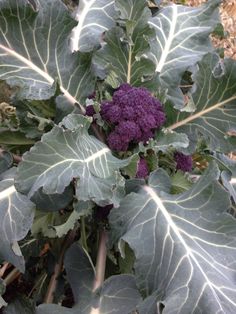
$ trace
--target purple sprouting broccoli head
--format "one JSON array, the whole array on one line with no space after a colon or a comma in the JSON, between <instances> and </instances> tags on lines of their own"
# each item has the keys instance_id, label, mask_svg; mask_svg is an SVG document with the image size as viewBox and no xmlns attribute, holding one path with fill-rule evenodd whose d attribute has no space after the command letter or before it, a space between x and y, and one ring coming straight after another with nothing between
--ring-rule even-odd
<instances>
[{"instance_id":1,"label":"purple sprouting broccoli head","mask_svg":"<svg viewBox=\"0 0 236 314\"><path fill-rule=\"evenodd\" d=\"M136 178L146 178L149 172L148 165L145 159L144 158L140 158L140 160L139 160L136 174Z\"/></svg>"},{"instance_id":2,"label":"purple sprouting broccoli head","mask_svg":"<svg viewBox=\"0 0 236 314\"><path fill-rule=\"evenodd\" d=\"M160 128L165 123L166 117L162 105L158 99L154 98L146 88L138 87L133 87L128 84L123 84L114 92L112 100L101 103L101 117L112 126L115 127L108 138L108 143L111 149L118 151L126 151L128 148L130 143L136 143L143 142L145 143L154 136L154 131Z\"/></svg>"},{"instance_id":3,"label":"purple sprouting broccoli head","mask_svg":"<svg viewBox=\"0 0 236 314\"><path fill-rule=\"evenodd\" d=\"M193 166L192 157L191 155L186 155L180 152L175 152L174 157L176 164L176 168L177 170L181 170L185 172L187 172L191 171Z\"/></svg>"}]
</instances>

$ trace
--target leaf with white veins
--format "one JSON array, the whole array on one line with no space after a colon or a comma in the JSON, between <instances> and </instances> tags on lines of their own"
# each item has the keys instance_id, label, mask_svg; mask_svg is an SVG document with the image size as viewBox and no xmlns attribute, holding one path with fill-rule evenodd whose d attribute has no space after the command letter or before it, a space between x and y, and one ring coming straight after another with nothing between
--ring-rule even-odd
<instances>
[{"instance_id":1,"label":"leaf with white veins","mask_svg":"<svg viewBox=\"0 0 236 314\"><path fill-rule=\"evenodd\" d=\"M230 206L229 196L218 182L219 172L217 166L213 163L200 179L190 190L178 195L172 195L156 190L154 185L142 187L138 193L131 193L122 201L120 207L111 211L110 220L113 239L120 239L128 243L136 255L135 272L139 286L147 295L154 294L158 295L157 309L161 301L165 307L164 312L168 314L227 313L236 313L236 307L235 295L236 291L236 220L226 212Z\"/></svg>"},{"instance_id":2,"label":"leaf with white veins","mask_svg":"<svg viewBox=\"0 0 236 314\"><path fill-rule=\"evenodd\" d=\"M173 4L164 8L154 17L150 18L149 23L155 30L156 34L156 38L151 43L151 52L150 56L156 65L156 72L159 73L159 80L163 89L168 89L168 97L177 109L183 107L183 95L179 87L183 73L191 66L201 59L203 55L212 50L212 46L208 35L212 32L219 21L218 6L222 0L211 0L200 7L191 7Z\"/></svg>"},{"instance_id":3,"label":"leaf with white veins","mask_svg":"<svg viewBox=\"0 0 236 314\"><path fill-rule=\"evenodd\" d=\"M236 61L229 59L221 60L217 54L213 53L214 54L207 54L198 64L198 70L193 74L194 85L192 89L191 100L194 104L196 110L191 113L184 112L172 113L175 121L169 128L170 129L185 133L190 136L190 140L199 138L199 134L207 140L210 149L219 151L225 153L235 149L235 144L231 143L229 133L236 130L236 82Z\"/></svg>"},{"instance_id":4,"label":"leaf with white veins","mask_svg":"<svg viewBox=\"0 0 236 314\"><path fill-rule=\"evenodd\" d=\"M59 82L61 91L70 103L79 103L94 90L94 79L91 73L91 55L78 53L71 54L69 47L69 36L73 28L77 23L71 18L70 14L65 5L61 1L55 0L42 0L32 1L34 6L25 0L2 0L0 4L0 79L5 80L11 85L20 87L20 94L22 98L33 99L47 99L53 96L56 88L55 79Z\"/></svg>"},{"instance_id":5,"label":"leaf with white veins","mask_svg":"<svg viewBox=\"0 0 236 314\"><path fill-rule=\"evenodd\" d=\"M11 263L21 271L24 272L24 259L20 251L17 241L23 239L27 234L32 224L34 214L33 210L35 205L25 196L17 192L14 186L14 178L16 169L12 168L4 173L1 177L0 186L0 211L1 215L0 228L1 239L0 244L0 259L5 260Z\"/></svg>"},{"instance_id":6,"label":"leaf with white veins","mask_svg":"<svg viewBox=\"0 0 236 314\"><path fill-rule=\"evenodd\" d=\"M43 192L49 194L62 193L69 184L73 178L79 178L79 182L86 183L83 187L78 186L79 195L79 199L86 200L94 199L95 201L104 200L112 202L120 192L120 188L116 188L116 184L120 183L121 179L117 177L118 181L110 178L116 177L115 172L129 163L129 160L120 160L113 156L111 150L103 143L88 134L89 119L78 115L71 115L65 119L66 125L69 125L69 121L73 121L73 116L77 117L80 122L77 127L72 130L66 130L62 127L56 126L48 133L44 134L40 142L38 142L32 147L30 151L23 155L22 160L18 167L18 175L16 179L16 186L18 190L30 197L43 186ZM98 185L94 192L87 183L88 178ZM99 182L102 183L103 180L104 182L99 188Z\"/></svg>"},{"instance_id":7,"label":"leaf with white veins","mask_svg":"<svg viewBox=\"0 0 236 314\"><path fill-rule=\"evenodd\" d=\"M73 29L71 39L71 47L72 51L78 51L85 52L90 51L97 45L101 42L102 33L115 26L114 16L115 16L114 0L80 0L75 17L78 21L78 25Z\"/></svg>"}]
</instances>

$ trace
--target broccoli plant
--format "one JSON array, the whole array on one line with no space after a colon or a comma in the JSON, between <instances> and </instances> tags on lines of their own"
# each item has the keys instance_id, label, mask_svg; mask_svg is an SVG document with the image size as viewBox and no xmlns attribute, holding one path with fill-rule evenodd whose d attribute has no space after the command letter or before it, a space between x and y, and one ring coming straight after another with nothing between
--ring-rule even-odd
<instances>
[{"instance_id":1,"label":"broccoli plant","mask_svg":"<svg viewBox=\"0 0 236 314\"><path fill-rule=\"evenodd\" d=\"M1 0L0 5L0 189L0 306L2 313L75 314L115 313L120 314L199 314L236 314L236 163L231 156L236 147L236 60L224 58L222 50L213 48L210 38L220 24L219 11L220 0L209 0L199 7L188 7L186 2L134 0L81 0L74 5L62 0Z\"/></svg>"}]
</instances>

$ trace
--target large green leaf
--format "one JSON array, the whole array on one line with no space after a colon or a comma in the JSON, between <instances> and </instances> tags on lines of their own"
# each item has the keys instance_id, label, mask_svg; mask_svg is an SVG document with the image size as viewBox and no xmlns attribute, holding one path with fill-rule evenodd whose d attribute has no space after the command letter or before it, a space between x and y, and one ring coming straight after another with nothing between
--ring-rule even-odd
<instances>
[{"instance_id":1,"label":"large green leaf","mask_svg":"<svg viewBox=\"0 0 236 314\"><path fill-rule=\"evenodd\" d=\"M194 74L193 79L195 83L192 89L191 100L192 105L195 107L195 111L190 113L184 112L172 113L172 117L176 121L168 128L179 131L191 136L189 137L193 139L199 138L199 134L207 139L209 146L212 150L217 150L223 152L227 152L235 149L235 143L230 142L228 132L236 130L236 86L235 82L236 78L236 63L234 60L230 59L221 60L217 54L207 54L202 61L198 63L198 71Z\"/></svg>"},{"instance_id":2,"label":"large green leaf","mask_svg":"<svg viewBox=\"0 0 236 314\"><path fill-rule=\"evenodd\" d=\"M145 80L151 79L153 76L155 71L155 67L154 63L146 58L142 57L145 52L149 49L148 37L153 37L154 33L147 24L147 22L151 15L151 13L147 6L146 0L132 0L128 1L124 0L119 0L115 2L116 8L120 15L121 25L125 24L125 30L120 27L114 27L105 34L104 40L106 42L96 55L94 59L95 64L101 68L107 68L108 74L107 80L113 87L117 87L124 81L136 86L143 85Z\"/></svg>"},{"instance_id":3,"label":"large green leaf","mask_svg":"<svg viewBox=\"0 0 236 314\"><path fill-rule=\"evenodd\" d=\"M116 187L116 183L120 185L120 176L115 175L119 168L126 166L129 162L128 160L120 160L113 156L111 150L103 143L88 134L89 119L79 115L70 115L64 121L64 126L72 128L66 130L61 126L55 126L51 131L43 136L41 142L36 143L34 147L32 147L30 151L23 155L22 161L18 167L18 175L16 179L16 185L18 190L30 197L43 186L43 192L49 194L62 193L69 184L73 178L78 178L77 197L82 200L106 201L108 203L117 202L121 194L121 188ZM112 179L113 176L118 178L118 181ZM92 186L94 190L91 189L89 182L92 182ZM77 127L75 125L77 118Z\"/></svg>"},{"instance_id":4,"label":"large green leaf","mask_svg":"<svg viewBox=\"0 0 236 314\"><path fill-rule=\"evenodd\" d=\"M15 85L21 87L20 93L22 98L33 99L47 99L54 95L56 88L55 79L57 79L60 85L61 91L70 103L80 102L94 90L94 81L91 71L91 55L78 53L71 54L69 47L69 36L73 28L77 23L71 17L66 7L61 1L55 0L32 0L30 3L26 0L2 0L0 4L0 79L5 80L11 85Z\"/></svg>"},{"instance_id":5,"label":"large green leaf","mask_svg":"<svg viewBox=\"0 0 236 314\"><path fill-rule=\"evenodd\" d=\"M97 45L101 42L102 33L113 27L115 25L114 16L115 15L114 0L80 0L77 10L75 18L78 20L78 24L73 30L71 38L71 45L72 51L77 51L86 52L91 50Z\"/></svg>"},{"instance_id":6,"label":"large green leaf","mask_svg":"<svg viewBox=\"0 0 236 314\"><path fill-rule=\"evenodd\" d=\"M141 289L148 295L153 294L157 295L156 309L162 302L165 307L164 313L179 313L184 314L195 313L236 313L235 295L236 291L236 220L226 212L230 206L229 196L218 182L219 172L217 166L213 163L192 188L182 194L172 195L156 190L154 184L142 187L139 193L131 193L124 199L119 208L113 209L110 215L110 221L113 238L127 242L134 251L136 257L135 270L137 281Z\"/></svg>"},{"instance_id":7,"label":"large green leaf","mask_svg":"<svg viewBox=\"0 0 236 314\"><path fill-rule=\"evenodd\" d=\"M1 212L0 229L1 238L0 245L0 259L5 260L11 263L15 266L21 271L24 272L24 259L21 253L19 246L17 242L22 239L26 236L32 224L34 213L33 214L34 204L25 196L16 191L14 184L15 169L13 168L3 174L0 179L2 179L0 182L0 214Z\"/></svg>"},{"instance_id":8,"label":"large green leaf","mask_svg":"<svg viewBox=\"0 0 236 314\"><path fill-rule=\"evenodd\" d=\"M197 61L201 59L203 55L210 51L212 48L209 35L214 29L219 22L218 9L221 0L211 0L200 7L190 7L174 4L164 8L154 17L149 20L149 24L155 29L156 35L155 40L151 42L151 57L156 65L156 71L159 75L159 80L163 89L168 89L168 96L176 108L180 108L183 107L183 96L179 87L182 75L189 67L194 65Z\"/></svg>"}]
</instances>

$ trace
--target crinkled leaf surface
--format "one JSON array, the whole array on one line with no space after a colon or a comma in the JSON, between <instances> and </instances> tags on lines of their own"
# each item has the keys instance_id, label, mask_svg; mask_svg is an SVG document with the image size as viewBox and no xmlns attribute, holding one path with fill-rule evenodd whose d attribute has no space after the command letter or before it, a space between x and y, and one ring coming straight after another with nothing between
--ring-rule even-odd
<instances>
[{"instance_id":1,"label":"crinkled leaf surface","mask_svg":"<svg viewBox=\"0 0 236 314\"><path fill-rule=\"evenodd\" d=\"M16 179L16 185L18 189L30 197L43 186L43 192L49 194L58 193L62 193L69 184L73 178L79 178L79 182L86 183L86 186L79 187L79 199L86 200L94 199L96 201L100 192L100 200L104 200L108 201L107 187L110 183L110 190L113 191L116 189L114 180L110 179L118 169L125 166L130 162L127 160L120 160L113 156L109 148L94 137L88 134L89 120L79 115L78 120L77 128L73 130L66 130L60 126L56 126L48 133L43 136L41 142L36 143L34 147L23 156L23 160L18 167L18 175ZM97 182L96 190L92 191L87 182ZM65 120L65 125L69 127L69 120L78 115L72 115ZM112 201L115 192L111 194L110 204ZM101 183L107 179L105 188ZM98 183L101 184L99 192L99 187ZM121 193L118 188L117 193Z\"/></svg>"},{"instance_id":2,"label":"crinkled leaf surface","mask_svg":"<svg viewBox=\"0 0 236 314\"><path fill-rule=\"evenodd\" d=\"M71 38L71 45L72 51L78 51L85 52L90 51L97 45L101 42L102 33L115 26L114 16L115 16L114 0L80 0L78 8L75 16L78 21L78 24L73 30Z\"/></svg>"},{"instance_id":3,"label":"crinkled leaf surface","mask_svg":"<svg viewBox=\"0 0 236 314\"><path fill-rule=\"evenodd\" d=\"M68 101L72 103L79 102L86 97L93 91L94 85L94 81L91 71L91 55L78 53L72 54L69 48L69 36L73 28L77 23L71 18L70 14L65 5L61 1L55 0L43 0L31 1L32 4L25 0L3 0L0 4L0 79L5 80L11 85L21 86L21 98L34 99L47 99L54 95L56 86L53 81L57 79L61 87L62 92Z\"/></svg>"},{"instance_id":4,"label":"crinkled leaf surface","mask_svg":"<svg viewBox=\"0 0 236 314\"><path fill-rule=\"evenodd\" d=\"M23 239L27 234L32 224L34 213L33 214L34 204L25 196L16 191L14 184L15 169L13 168L6 172L1 176L0 187L0 214L1 212L0 229L1 238L0 245L0 259L5 260L11 263L21 271L24 271L24 259L20 251L17 241Z\"/></svg>"},{"instance_id":5,"label":"crinkled leaf surface","mask_svg":"<svg viewBox=\"0 0 236 314\"><path fill-rule=\"evenodd\" d=\"M234 313L236 309L235 293L236 295L236 220L226 212L230 205L229 196L217 181L219 174L217 166L213 163L206 172L190 190L178 195L172 195L156 190L154 184L142 187L139 193L130 193L123 201L119 209L113 209L110 215L110 221L113 238L118 238L128 243L133 250L136 256L135 271L138 284L147 295L154 293L158 296L157 307L161 301L165 306L164 313L179 313L184 314L195 313Z\"/></svg>"},{"instance_id":6,"label":"crinkled leaf surface","mask_svg":"<svg viewBox=\"0 0 236 314\"><path fill-rule=\"evenodd\" d=\"M120 19L126 24L126 34L121 27L115 27L108 31L105 35L104 41L106 42L96 55L94 59L95 64L101 68L106 68L108 72L108 76L107 80L113 87L117 87L123 82L128 82L135 86L143 85L145 80L151 79L153 77L155 70L155 66L152 61L142 57L142 56L149 48L148 38L154 36L154 32L150 28L147 23L147 22L151 15L151 13L147 6L146 0L142 0L138 1L134 0L129 1L123 0L116 1L116 8L120 15Z\"/></svg>"},{"instance_id":7,"label":"crinkled leaf surface","mask_svg":"<svg viewBox=\"0 0 236 314\"><path fill-rule=\"evenodd\" d=\"M218 7L221 1L219 0L211 0L200 7L191 7L173 4L164 8L154 17L150 18L149 23L155 30L156 34L156 38L151 43L151 57L156 65L156 71L159 75L159 80L163 89L168 89L168 96L176 108L183 108L183 96L179 87L182 75L187 69L201 59L203 55L213 49L208 35L212 32L219 21L218 11Z\"/></svg>"},{"instance_id":8,"label":"crinkled leaf surface","mask_svg":"<svg viewBox=\"0 0 236 314\"><path fill-rule=\"evenodd\" d=\"M176 123L172 124L170 128L190 135L191 138L196 139L200 134L206 138L210 149L224 152L228 152L235 149L235 143L234 145L230 142L228 132L236 129L236 82L236 62L231 59L220 60L217 54L207 54L202 61L198 63L199 70L194 74L193 79L195 83L192 90L191 100L196 108L195 112L189 113L180 112L172 116L176 118Z\"/></svg>"}]
</instances>

